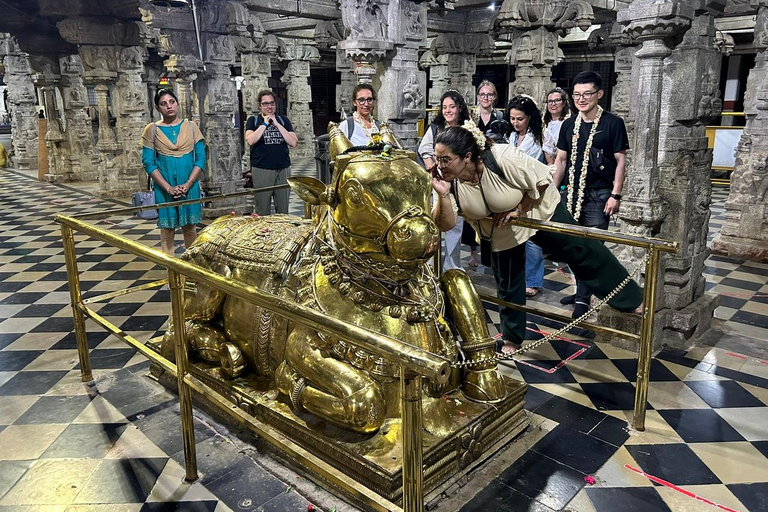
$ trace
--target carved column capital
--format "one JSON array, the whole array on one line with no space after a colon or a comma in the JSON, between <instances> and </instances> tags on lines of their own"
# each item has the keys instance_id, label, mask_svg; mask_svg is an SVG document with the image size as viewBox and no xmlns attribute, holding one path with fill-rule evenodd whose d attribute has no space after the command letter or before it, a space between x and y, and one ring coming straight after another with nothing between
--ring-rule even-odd
<instances>
[{"instance_id":1,"label":"carved column capital","mask_svg":"<svg viewBox=\"0 0 768 512\"><path fill-rule=\"evenodd\" d=\"M573 27L578 27L586 31L594 20L594 13L591 4L584 0L552 0L545 2L538 0L505 0L494 23L494 29L500 33L509 33L514 30L522 30L540 27L545 27L562 32Z\"/></svg>"},{"instance_id":2,"label":"carved column capital","mask_svg":"<svg viewBox=\"0 0 768 512\"><path fill-rule=\"evenodd\" d=\"M694 16L694 9L682 2L671 0L635 0L627 10L621 11L617 14L617 21L625 26L625 32L634 42L642 42L654 40L663 40L666 45L674 46L680 35L689 27Z\"/></svg>"}]
</instances>

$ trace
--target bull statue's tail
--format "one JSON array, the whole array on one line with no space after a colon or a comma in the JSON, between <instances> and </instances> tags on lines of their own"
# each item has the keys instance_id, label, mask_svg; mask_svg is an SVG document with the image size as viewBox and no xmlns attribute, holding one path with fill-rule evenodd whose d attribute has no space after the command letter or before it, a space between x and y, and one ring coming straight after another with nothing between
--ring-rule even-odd
<instances>
[{"instance_id":1,"label":"bull statue's tail","mask_svg":"<svg viewBox=\"0 0 768 512\"><path fill-rule=\"evenodd\" d=\"M465 397L473 401L489 403L501 401L506 395L506 388L497 367L495 355L495 340L490 336L481 302L472 282L465 272L457 270L448 270L440 278L449 314L463 340L462 348L470 364L465 371L462 381L461 389Z\"/></svg>"}]
</instances>

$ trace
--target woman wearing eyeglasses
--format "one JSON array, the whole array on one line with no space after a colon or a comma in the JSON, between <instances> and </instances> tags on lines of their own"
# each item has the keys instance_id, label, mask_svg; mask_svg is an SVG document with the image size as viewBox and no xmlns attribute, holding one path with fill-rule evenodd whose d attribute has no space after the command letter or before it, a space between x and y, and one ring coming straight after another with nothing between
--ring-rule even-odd
<instances>
[{"instance_id":1,"label":"woman wearing eyeglasses","mask_svg":"<svg viewBox=\"0 0 768 512\"><path fill-rule=\"evenodd\" d=\"M559 137L560 128L564 120L571 116L568 95L563 89L556 87L548 92L546 103L546 111L544 115L544 140L542 148L548 164L554 164L557 153L557 144Z\"/></svg>"},{"instance_id":2,"label":"woman wearing eyeglasses","mask_svg":"<svg viewBox=\"0 0 768 512\"><path fill-rule=\"evenodd\" d=\"M251 171L244 176L251 179L253 188L261 188L286 184L291 174L289 148L296 147L298 140L290 120L282 116L276 115L276 102L274 93L270 90L263 90L258 93L258 98L261 114L247 119L245 139L251 148L250 153ZM256 193L254 197L254 213L269 216L273 197L276 213L288 214L289 191L286 187L278 190Z\"/></svg>"},{"instance_id":3,"label":"woman wearing eyeglasses","mask_svg":"<svg viewBox=\"0 0 768 512\"><path fill-rule=\"evenodd\" d=\"M615 290L628 276L626 270L603 244L595 240L530 229L508 224L515 217L573 224L577 223L561 203L549 167L530 157L511 144L493 144L475 126L449 127L437 136L434 155L440 172L433 175L432 185L438 199L433 211L433 217L440 231L450 231L461 216L473 224L480 235L490 239L492 248L492 267L496 281L498 297L512 303L525 304L524 242L530 239L537 243L552 259L567 263L577 276L585 281L598 297L604 297ZM501 331L507 343L500 341L496 348L504 353L519 348L525 338L525 313L511 308L500 308ZM629 280L628 284L614 294L608 303L618 311L639 312L643 292L634 281Z\"/></svg>"},{"instance_id":4,"label":"woman wearing eyeglasses","mask_svg":"<svg viewBox=\"0 0 768 512\"><path fill-rule=\"evenodd\" d=\"M546 163L542 149L542 125L541 114L534 100L526 95L519 95L511 98L504 116L513 129L508 142L540 162ZM533 297L537 295L543 286L544 270L544 262L542 249L529 239L525 245L526 297Z\"/></svg>"},{"instance_id":5,"label":"woman wearing eyeglasses","mask_svg":"<svg viewBox=\"0 0 768 512\"><path fill-rule=\"evenodd\" d=\"M476 126L484 133L488 130L491 122L495 120L499 120L503 119L503 113L495 108L495 104L497 99L497 91L495 85L491 82L487 80L483 80L480 84L477 91Z\"/></svg>"},{"instance_id":6,"label":"woman wearing eyeglasses","mask_svg":"<svg viewBox=\"0 0 768 512\"><path fill-rule=\"evenodd\" d=\"M449 90L442 95L440 102L440 111L423 136L417 150L423 161L426 169L431 169L435 164L434 155L435 151L434 142L436 136L446 128L460 126L471 118L466 102L459 92L455 90ZM460 261L460 245L463 225L463 221L458 221L450 231L445 233L445 244L446 248L443 260L443 270L456 269L462 269Z\"/></svg>"},{"instance_id":7,"label":"woman wearing eyeglasses","mask_svg":"<svg viewBox=\"0 0 768 512\"><path fill-rule=\"evenodd\" d=\"M200 198L200 186L198 180L203 171L206 161L205 144L202 133L194 122L178 117L179 110L177 96L172 89L159 89L155 95L154 102L162 117L161 121L147 124L142 135L142 163L145 170L155 184L154 190L156 204ZM196 238L196 225L201 219L201 205L196 203L158 209L157 225L160 229L161 241L161 250L170 257L174 256L174 241L176 229L181 228L183 235L185 247L189 247Z\"/></svg>"}]
</instances>

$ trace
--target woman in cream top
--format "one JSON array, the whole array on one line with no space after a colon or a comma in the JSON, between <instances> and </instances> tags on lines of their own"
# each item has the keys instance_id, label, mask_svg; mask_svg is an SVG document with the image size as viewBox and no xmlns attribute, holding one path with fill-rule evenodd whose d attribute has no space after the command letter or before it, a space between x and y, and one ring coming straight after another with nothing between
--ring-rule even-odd
<instances>
[{"instance_id":1,"label":"woman in cream top","mask_svg":"<svg viewBox=\"0 0 768 512\"><path fill-rule=\"evenodd\" d=\"M492 249L491 264L497 284L497 296L507 302L525 304L525 257L524 242L531 239L553 260L567 263L579 279L584 280L597 297L604 297L616 288L629 274L607 248L600 241L525 228L510 224L517 217L565 223L576 224L573 218L561 204L548 167L510 145L486 146L491 144L472 122L460 127L447 128L435 138L435 157L440 173L434 173L432 184L438 198L433 211L433 218L442 231L450 230L461 216L476 225L479 236L490 238ZM501 330L507 344L499 340L498 350L505 351L518 349L525 338L525 313L502 306L500 310ZM615 309L626 312L637 312L642 302L642 290L633 280L608 302Z\"/></svg>"}]
</instances>

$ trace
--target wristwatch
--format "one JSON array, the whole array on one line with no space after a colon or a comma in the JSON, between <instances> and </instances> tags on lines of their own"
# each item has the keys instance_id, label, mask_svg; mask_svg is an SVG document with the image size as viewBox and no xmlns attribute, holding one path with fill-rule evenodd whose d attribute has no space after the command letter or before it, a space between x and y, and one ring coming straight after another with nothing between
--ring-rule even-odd
<instances>
[{"instance_id":1,"label":"wristwatch","mask_svg":"<svg viewBox=\"0 0 768 512\"><path fill-rule=\"evenodd\" d=\"M615 194L613 193L609 196L612 198L618 201L620 201L622 200L622 196L619 194Z\"/></svg>"}]
</instances>

